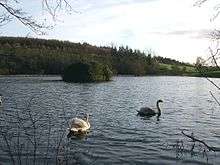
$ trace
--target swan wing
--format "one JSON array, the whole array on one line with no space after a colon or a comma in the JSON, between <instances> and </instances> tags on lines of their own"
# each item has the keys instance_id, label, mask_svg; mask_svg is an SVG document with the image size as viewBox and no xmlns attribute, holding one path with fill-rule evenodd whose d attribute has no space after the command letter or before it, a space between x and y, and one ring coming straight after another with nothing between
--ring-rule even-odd
<instances>
[{"instance_id":1,"label":"swan wing","mask_svg":"<svg viewBox=\"0 0 220 165\"><path fill-rule=\"evenodd\" d=\"M71 127L80 128L87 126L87 124L84 120L76 118L74 118L71 123Z\"/></svg>"},{"instance_id":2,"label":"swan wing","mask_svg":"<svg viewBox=\"0 0 220 165\"><path fill-rule=\"evenodd\" d=\"M143 107L137 112L141 115L155 115L156 113L154 110L148 107Z\"/></svg>"},{"instance_id":3,"label":"swan wing","mask_svg":"<svg viewBox=\"0 0 220 165\"><path fill-rule=\"evenodd\" d=\"M80 131L85 131L89 129L90 128L90 124L83 120L84 119L74 118L71 123L71 127L70 130L73 131L77 131L75 132Z\"/></svg>"}]
</instances>

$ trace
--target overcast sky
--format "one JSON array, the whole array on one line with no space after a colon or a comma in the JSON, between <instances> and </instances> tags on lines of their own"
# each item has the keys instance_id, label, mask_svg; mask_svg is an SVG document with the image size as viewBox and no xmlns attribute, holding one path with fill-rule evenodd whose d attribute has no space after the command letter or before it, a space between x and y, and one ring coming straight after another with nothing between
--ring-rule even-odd
<instances>
[{"instance_id":1,"label":"overcast sky","mask_svg":"<svg viewBox=\"0 0 220 165\"><path fill-rule=\"evenodd\" d=\"M195 0L74 0L71 6L78 12L72 12L72 14L63 13L59 13L54 29L50 30L46 36L36 36L34 33L30 33L30 36L44 38L50 38L62 40L67 40L75 42L87 42L94 45L103 46L114 44L118 46L124 45L144 51L150 50L150 49L160 56L172 58L182 61L193 63L197 56L206 57L208 53L207 49L210 44L210 40L206 34L212 30L220 28L219 19L218 17L215 21L210 21L215 13L213 9L215 3L217 4L215 0L212 0L201 7L194 7ZM1 28L4 36L26 36L29 31L22 25L17 22L12 22ZM47 18L46 12L41 10L41 3L37 0L25 0L21 6L25 6L28 12L32 13L36 18L41 19Z\"/></svg>"}]
</instances>

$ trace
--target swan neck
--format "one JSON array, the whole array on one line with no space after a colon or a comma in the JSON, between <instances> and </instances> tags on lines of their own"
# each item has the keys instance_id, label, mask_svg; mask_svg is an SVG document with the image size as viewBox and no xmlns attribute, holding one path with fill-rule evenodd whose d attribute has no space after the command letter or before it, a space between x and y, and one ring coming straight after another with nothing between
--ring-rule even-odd
<instances>
[{"instance_id":1,"label":"swan neck","mask_svg":"<svg viewBox=\"0 0 220 165\"><path fill-rule=\"evenodd\" d=\"M159 102L157 102L158 115L158 118L161 114L161 110L159 106Z\"/></svg>"},{"instance_id":2,"label":"swan neck","mask_svg":"<svg viewBox=\"0 0 220 165\"><path fill-rule=\"evenodd\" d=\"M86 122L89 123L89 115L87 115L86 118Z\"/></svg>"}]
</instances>

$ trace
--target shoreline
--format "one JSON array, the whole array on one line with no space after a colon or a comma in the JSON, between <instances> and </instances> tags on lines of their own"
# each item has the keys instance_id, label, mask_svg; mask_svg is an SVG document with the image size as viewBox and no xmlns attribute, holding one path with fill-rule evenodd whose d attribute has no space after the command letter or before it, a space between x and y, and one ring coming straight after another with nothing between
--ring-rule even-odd
<instances>
[{"instance_id":1,"label":"shoreline","mask_svg":"<svg viewBox=\"0 0 220 165\"><path fill-rule=\"evenodd\" d=\"M177 76L178 77L195 77L206 78L206 76L198 75L189 74L179 75L159 74L142 75L141 76L131 75L127 75L119 74L117 75L112 76L115 77L158 77L162 76L173 77ZM15 74L11 75L0 75L0 79L2 77L58 77L62 78L62 76L58 74ZM220 78L220 77L217 77L207 76L209 78Z\"/></svg>"}]
</instances>

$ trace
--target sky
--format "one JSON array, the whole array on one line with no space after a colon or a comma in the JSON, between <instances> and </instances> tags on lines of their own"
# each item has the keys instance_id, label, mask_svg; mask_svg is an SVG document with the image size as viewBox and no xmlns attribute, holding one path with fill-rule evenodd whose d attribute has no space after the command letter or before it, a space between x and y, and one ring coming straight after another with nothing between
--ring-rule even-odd
<instances>
[{"instance_id":1,"label":"sky","mask_svg":"<svg viewBox=\"0 0 220 165\"><path fill-rule=\"evenodd\" d=\"M46 11L42 10L42 4L37 0L24 0L18 5L26 11L34 16L38 21L43 20L47 20L47 23L55 25L54 28L47 31L47 35L41 36L35 34L26 28L17 21L13 21L1 28L1 35L8 36L28 36L40 38L64 40L68 40L74 42L86 42L93 45L102 46L108 46L113 45L117 46L126 45L134 49L139 49L146 52L151 51L153 54L174 59L185 62L195 63L196 57L200 56L206 58L209 54L208 47L214 44L208 36L209 32L220 27L220 22L218 17L214 20L212 20L213 16L215 13L214 6L218 4L217 0L211 0L200 7L194 5L197 0L110 0L75 0L71 1L71 5L74 10L70 14L62 11L58 13L55 22L51 21L51 17Z\"/></svg>"}]
</instances>

